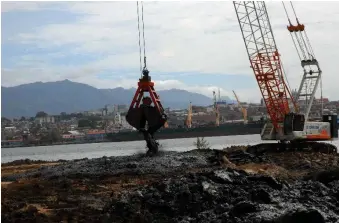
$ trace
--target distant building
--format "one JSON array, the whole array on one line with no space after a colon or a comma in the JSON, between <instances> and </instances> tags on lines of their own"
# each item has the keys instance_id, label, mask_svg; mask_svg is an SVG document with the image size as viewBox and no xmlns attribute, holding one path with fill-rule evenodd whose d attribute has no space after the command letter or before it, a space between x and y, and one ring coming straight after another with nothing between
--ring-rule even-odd
<instances>
[{"instance_id":1,"label":"distant building","mask_svg":"<svg viewBox=\"0 0 339 223\"><path fill-rule=\"evenodd\" d=\"M207 107L206 110L207 113L215 111L214 110L214 108L212 107Z\"/></svg>"},{"instance_id":2,"label":"distant building","mask_svg":"<svg viewBox=\"0 0 339 223\"><path fill-rule=\"evenodd\" d=\"M120 114L121 113L116 113L114 117L114 123L117 124L122 124L122 118Z\"/></svg>"},{"instance_id":3,"label":"distant building","mask_svg":"<svg viewBox=\"0 0 339 223\"><path fill-rule=\"evenodd\" d=\"M86 133L86 139L92 141L100 141L104 139L106 135L106 132L103 130L91 130Z\"/></svg>"},{"instance_id":4,"label":"distant building","mask_svg":"<svg viewBox=\"0 0 339 223\"><path fill-rule=\"evenodd\" d=\"M248 117L253 121L260 121L262 117L263 119L264 117L264 116L256 115L252 115L254 116ZM265 118L266 118L267 117L265 117Z\"/></svg>"},{"instance_id":5,"label":"distant building","mask_svg":"<svg viewBox=\"0 0 339 223\"><path fill-rule=\"evenodd\" d=\"M62 138L65 140L73 140L77 141L78 140L82 140L85 136L85 134L83 133L81 133L77 131L67 131L66 133L62 134Z\"/></svg>"},{"instance_id":6,"label":"distant building","mask_svg":"<svg viewBox=\"0 0 339 223\"><path fill-rule=\"evenodd\" d=\"M54 123L55 123L55 117L53 116L44 116L42 117L37 117L35 118L35 122L39 124Z\"/></svg>"},{"instance_id":7,"label":"distant building","mask_svg":"<svg viewBox=\"0 0 339 223\"><path fill-rule=\"evenodd\" d=\"M321 102L326 103L324 104L329 103L329 99L327 98L322 98L322 100L320 99L315 99L315 102L321 104Z\"/></svg>"},{"instance_id":8,"label":"distant building","mask_svg":"<svg viewBox=\"0 0 339 223\"><path fill-rule=\"evenodd\" d=\"M192 105L192 111L195 112L206 112L206 107L202 106L198 106Z\"/></svg>"},{"instance_id":9,"label":"distant building","mask_svg":"<svg viewBox=\"0 0 339 223\"><path fill-rule=\"evenodd\" d=\"M12 126L8 126L10 127L6 127L4 128L4 132L12 132L16 131L16 127Z\"/></svg>"},{"instance_id":10,"label":"distant building","mask_svg":"<svg viewBox=\"0 0 339 223\"><path fill-rule=\"evenodd\" d=\"M126 105L117 105L117 112L122 112L120 113L125 112L128 110L128 106Z\"/></svg>"}]
</instances>

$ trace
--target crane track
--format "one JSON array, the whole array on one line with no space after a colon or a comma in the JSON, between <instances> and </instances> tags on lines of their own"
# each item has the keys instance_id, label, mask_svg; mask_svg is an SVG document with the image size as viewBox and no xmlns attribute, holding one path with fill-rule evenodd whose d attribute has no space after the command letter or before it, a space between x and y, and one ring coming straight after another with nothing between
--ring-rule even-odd
<instances>
[{"instance_id":1,"label":"crane track","mask_svg":"<svg viewBox=\"0 0 339 223\"><path fill-rule=\"evenodd\" d=\"M309 152L333 153L335 154L339 152L336 146L332 144L328 143L320 142L291 142L287 143L261 143L256 145L250 146L247 148L247 152L254 154L261 154L267 152L292 152L296 151Z\"/></svg>"}]
</instances>

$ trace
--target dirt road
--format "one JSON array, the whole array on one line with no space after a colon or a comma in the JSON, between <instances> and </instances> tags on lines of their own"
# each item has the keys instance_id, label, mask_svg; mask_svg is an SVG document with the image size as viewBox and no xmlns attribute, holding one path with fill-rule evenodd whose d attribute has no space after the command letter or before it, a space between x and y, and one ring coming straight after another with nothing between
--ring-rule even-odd
<instances>
[{"instance_id":1,"label":"dirt road","mask_svg":"<svg viewBox=\"0 0 339 223\"><path fill-rule=\"evenodd\" d=\"M228 148L229 152L216 150L195 150L183 153L169 152L161 152L158 156L150 158L142 154L125 157L103 157L98 159L69 161L32 163L28 161L2 165L2 221L7 222L299 222L300 218L305 222L335 222L339 217L339 172L338 168L339 156L315 153L273 153L256 156L244 152L242 148Z\"/></svg>"}]
</instances>

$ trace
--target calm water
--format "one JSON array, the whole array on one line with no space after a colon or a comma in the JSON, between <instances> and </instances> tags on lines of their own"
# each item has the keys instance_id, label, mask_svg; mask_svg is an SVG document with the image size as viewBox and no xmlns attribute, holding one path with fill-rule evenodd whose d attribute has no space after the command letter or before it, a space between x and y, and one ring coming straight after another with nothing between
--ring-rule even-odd
<instances>
[{"instance_id":1,"label":"calm water","mask_svg":"<svg viewBox=\"0 0 339 223\"><path fill-rule=\"evenodd\" d=\"M138 153L144 153L146 150L144 141L134 141L132 142L123 142L101 143L70 145L45 146L37 147L15 148L5 148L1 149L1 162L4 163L20 159L45 160L54 160L63 159L68 160L84 158L96 158L104 156L119 156L130 155ZM207 137L205 138L213 149L221 149L231 145L244 145L253 144L261 142L259 133L255 135L229 136L217 137ZM160 140L160 144L162 145L162 150L169 151L186 151L195 149L193 144L196 140L196 138L189 138L185 139L176 139ZM333 141L332 143L339 147L339 141Z\"/></svg>"}]
</instances>

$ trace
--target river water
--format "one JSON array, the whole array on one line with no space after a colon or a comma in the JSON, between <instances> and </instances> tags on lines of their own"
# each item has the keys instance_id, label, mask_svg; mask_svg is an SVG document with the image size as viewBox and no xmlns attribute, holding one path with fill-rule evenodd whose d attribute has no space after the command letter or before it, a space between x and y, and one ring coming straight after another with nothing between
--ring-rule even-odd
<instances>
[{"instance_id":1,"label":"river water","mask_svg":"<svg viewBox=\"0 0 339 223\"><path fill-rule=\"evenodd\" d=\"M83 144L61 145L50 146L30 147L6 148L1 148L1 163L4 163L27 158L33 160L46 160L51 161L61 159L68 160L86 158L96 158L104 156L119 156L130 155L138 153L146 153L146 146L144 141L132 141L130 142L119 142L99 143ZM262 142L258 133L254 135L229 136L215 137L206 137L205 139L213 149L221 149L233 145L249 145ZM193 144L196 140L196 138L186 138L184 139L175 139L159 140L162 146L161 150L170 151L188 151L196 148ZM339 149L339 141L333 141L329 143L336 145Z\"/></svg>"}]
</instances>

